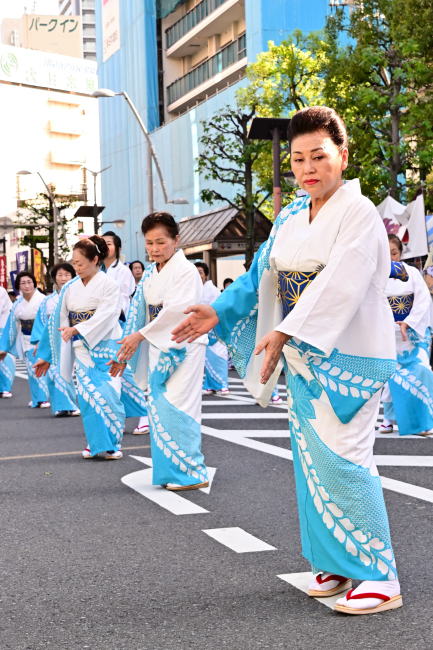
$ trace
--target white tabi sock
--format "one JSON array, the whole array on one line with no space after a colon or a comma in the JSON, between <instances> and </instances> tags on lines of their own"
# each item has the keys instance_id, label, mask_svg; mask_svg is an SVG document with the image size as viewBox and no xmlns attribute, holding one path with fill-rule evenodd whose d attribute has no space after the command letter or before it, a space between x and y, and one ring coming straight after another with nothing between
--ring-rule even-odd
<instances>
[{"instance_id":1,"label":"white tabi sock","mask_svg":"<svg viewBox=\"0 0 433 650\"><path fill-rule=\"evenodd\" d=\"M141 416L137 428L140 428L145 426L149 426L149 420L147 415L143 416Z\"/></svg>"},{"instance_id":2,"label":"white tabi sock","mask_svg":"<svg viewBox=\"0 0 433 650\"><path fill-rule=\"evenodd\" d=\"M321 572L315 576L314 580L309 584L309 590L312 590L324 592L330 591L337 587L342 582L338 580L330 580L322 584L317 581L317 577L319 577L323 580L332 575L334 575L330 572Z\"/></svg>"}]
</instances>

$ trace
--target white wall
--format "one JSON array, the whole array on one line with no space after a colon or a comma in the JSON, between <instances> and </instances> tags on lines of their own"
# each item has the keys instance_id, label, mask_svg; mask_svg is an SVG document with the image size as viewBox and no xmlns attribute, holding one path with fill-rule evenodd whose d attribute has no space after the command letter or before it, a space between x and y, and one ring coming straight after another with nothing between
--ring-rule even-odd
<instances>
[{"instance_id":1,"label":"white wall","mask_svg":"<svg viewBox=\"0 0 433 650\"><path fill-rule=\"evenodd\" d=\"M230 278L235 281L239 276L245 273L245 256L236 256L217 259L217 286L222 292L223 288L223 283L226 278Z\"/></svg>"}]
</instances>

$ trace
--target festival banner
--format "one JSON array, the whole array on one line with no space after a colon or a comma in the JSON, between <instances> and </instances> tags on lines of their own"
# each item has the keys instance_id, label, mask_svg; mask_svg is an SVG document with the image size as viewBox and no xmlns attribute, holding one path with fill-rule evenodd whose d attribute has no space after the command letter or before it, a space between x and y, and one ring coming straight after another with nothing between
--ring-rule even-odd
<instances>
[{"instance_id":1,"label":"festival banner","mask_svg":"<svg viewBox=\"0 0 433 650\"><path fill-rule=\"evenodd\" d=\"M28 251L24 251L16 253L17 272L26 271L28 270L28 263L29 255Z\"/></svg>"},{"instance_id":2,"label":"festival banner","mask_svg":"<svg viewBox=\"0 0 433 650\"><path fill-rule=\"evenodd\" d=\"M11 271L10 274L12 288L15 294L17 294L19 293L16 288L15 283L15 281L18 271Z\"/></svg>"},{"instance_id":3,"label":"festival banner","mask_svg":"<svg viewBox=\"0 0 433 650\"><path fill-rule=\"evenodd\" d=\"M6 255L1 255L0 258L0 286L7 290L8 286L7 277Z\"/></svg>"},{"instance_id":4,"label":"festival banner","mask_svg":"<svg viewBox=\"0 0 433 650\"><path fill-rule=\"evenodd\" d=\"M43 288L43 275L42 260L42 256L40 250L35 248L33 251L34 259L34 265L33 272L35 276L38 288Z\"/></svg>"}]
</instances>

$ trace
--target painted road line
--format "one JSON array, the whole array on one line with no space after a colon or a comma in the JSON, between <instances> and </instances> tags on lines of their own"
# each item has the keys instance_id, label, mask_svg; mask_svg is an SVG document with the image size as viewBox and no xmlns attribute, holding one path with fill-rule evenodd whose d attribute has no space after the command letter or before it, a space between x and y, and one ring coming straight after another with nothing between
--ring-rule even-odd
<instances>
[{"instance_id":1,"label":"painted road line","mask_svg":"<svg viewBox=\"0 0 433 650\"><path fill-rule=\"evenodd\" d=\"M293 456L291 451L286 449L251 439L230 430L219 430L206 426L202 426L202 433L236 444L282 458L289 460L293 460Z\"/></svg>"},{"instance_id":2,"label":"painted road line","mask_svg":"<svg viewBox=\"0 0 433 650\"><path fill-rule=\"evenodd\" d=\"M312 572L284 574L276 576L304 593L308 595L308 587L314 576ZM344 597L349 590L348 589L332 597L320 598L311 598L314 600L334 610L334 606L337 600Z\"/></svg>"},{"instance_id":3,"label":"painted road line","mask_svg":"<svg viewBox=\"0 0 433 650\"><path fill-rule=\"evenodd\" d=\"M276 550L276 548L250 534L238 527L233 527L231 528L208 529L202 531L215 540L237 553L243 553L267 551Z\"/></svg>"},{"instance_id":4,"label":"painted road line","mask_svg":"<svg viewBox=\"0 0 433 650\"><path fill-rule=\"evenodd\" d=\"M412 497L432 503L433 503L433 490L428 489L381 476L382 487L389 490Z\"/></svg>"},{"instance_id":5,"label":"painted road line","mask_svg":"<svg viewBox=\"0 0 433 650\"><path fill-rule=\"evenodd\" d=\"M422 455L418 456L396 455L395 456L375 455L374 459L377 465L384 466L407 467L433 467L433 456L426 456Z\"/></svg>"},{"instance_id":6,"label":"painted road line","mask_svg":"<svg viewBox=\"0 0 433 650\"><path fill-rule=\"evenodd\" d=\"M242 400L237 399L239 398L233 398L230 402L228 397L226 397L221 400L202 400L202 406L220 406L225 408L227 407L242 406L246 407L247 406L251 406L249 402Z\"/></svg>"},{"instance_id":7,"label":"painted road line","mask_svg":"<svg viewBox=\"0 0 433 650\"><path fill-rule=\"evenodd\" d=\"M30 455L26 455L5 457L0 457L0 461L9 460L29 459L38 458L53 457L60 456L75 455L82 454L82 450L78 451L58 452L51 453L47 453ZM143 446L121 447L122 451L140 449L145 449L150 448L150 445L141 445Z\"/></svg>"},{"instance_id":8,"label":"painted road line","mask_svg":"<svg viewBox=\"0 0 433 650\"><path fill-rule=\"evenodd\" d=\"M208 476L209 482L209 487L205 488L201 488L198 490L206 493L210 495L210 492L216 471L217 468L207 467ZM152 458L136 456L132 456L130 457L148 466L153 467L153 462Z\"/></svg>"}]
</instances>

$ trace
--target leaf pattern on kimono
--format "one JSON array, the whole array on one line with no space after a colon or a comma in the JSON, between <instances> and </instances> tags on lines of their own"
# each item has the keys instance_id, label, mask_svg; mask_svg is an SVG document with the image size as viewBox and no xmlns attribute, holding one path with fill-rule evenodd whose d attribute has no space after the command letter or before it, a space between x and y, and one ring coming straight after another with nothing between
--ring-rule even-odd
<instances>
[{"instance_id":1,"label":"leaf pattern on kimono","mask_svg":"<svg viewBox=\"0 0 433 650\"><path fill-rule=\"evenodd\" d=\"M297 446L302 469L315 507L323 522L342 546L346 552L359 559L366 566L372 568L376 566L382 574L396 575L392 569L395 565L391 548L386 549L383 541L376 537L373 538L370 532L357 529L353 522L331 498L325 487L321 482L308 449L307 441L303 431L311 431L316 435L309 419L315 419L315 412L311 397L319 397L322 389L314 377L310 382L289 372L287 376L288 382L288 403L290 419L290 429L294 436ZM356 376L358 384L364 378Z\"/></svg>"}]
</instances>

